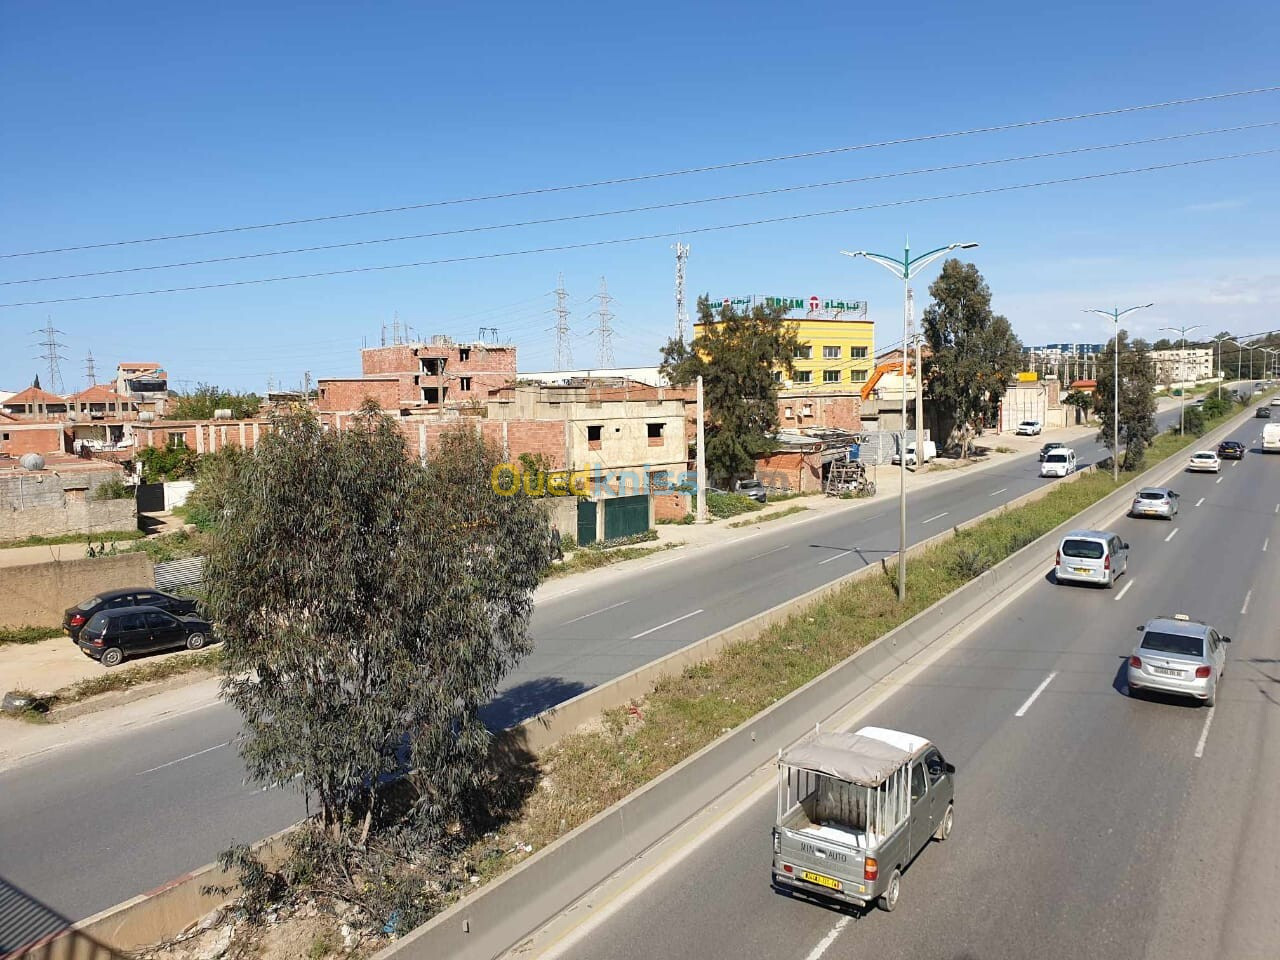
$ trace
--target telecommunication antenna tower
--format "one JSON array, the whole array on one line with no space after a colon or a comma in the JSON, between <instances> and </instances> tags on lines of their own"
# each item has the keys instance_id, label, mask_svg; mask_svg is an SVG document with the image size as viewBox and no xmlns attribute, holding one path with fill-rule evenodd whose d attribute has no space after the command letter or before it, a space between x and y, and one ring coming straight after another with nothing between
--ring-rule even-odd
<instances>
[{"instance_id":1,"label":"telecommunication antenna tower","mask_svg":"<svg viewBox=\"0 0 1280 960\"><path fill-rule=\"evenodd\" d=\"M556 337L555 362L557 370L568 370L573 368L573 362L568 323L567 292L564 287L562 272L558 277L558 283L555 291L556 301L555 313L556 317L555 331Z\"/></svg>"},{"instance_id":2,"label":"telecommunication antenna tower","mask_svg":"<svg viewBox=\"0 0 1280 960\"><path fill-rule=\"evenodd\" d=\"M687 335L688 317L686 308L685 287L685 280L686 264L690 250L689 245L678 243L673 246L676 253L676 322L677 338L679 342L684 343Z\"/></svg>"},{"instance_id":3,"label":"telecommunication antenna tower","mask_svg":"<svg viewBox=\"0 0 1280 960\"><path fill-rule=\"evenodd\" d=\"M59 366L59 361L68 359L59 352L65 346L56 338L64 332L54 328L51 318L47 318L46 328L32 332L44 338L38 344L46 349L37 359L44 360L48 365L49 379L48 390L60 394L64 392L64 387Z\"/></svg>"},{"instance_id":4,"label":"telecommunication antenna tower","mask_svg":"<svg viewBox=\"0 0 1280 960\"><path fill-rule=\"evenodd\" d=\"M598 313L599 323L596 331L599 339L599 345L598 368L603 369L611 369L615 364L612 346L612 335L611 322L614 316L609 307L613 299L608 293L606 280L602 275L600 293L595 296L600 302Z\"/></svg>"}]
</instances>

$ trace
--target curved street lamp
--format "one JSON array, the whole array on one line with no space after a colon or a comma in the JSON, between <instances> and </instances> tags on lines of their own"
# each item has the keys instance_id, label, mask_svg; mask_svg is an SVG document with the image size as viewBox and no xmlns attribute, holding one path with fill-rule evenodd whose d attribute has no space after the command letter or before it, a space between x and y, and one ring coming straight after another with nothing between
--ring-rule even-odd
<instances>
[{"instance_id":1,"label":"curved street lamp","mask_svg":"<svg viewBox=\"0 0 1280 960\"><path fill-rule=\"evenodd\" d=\"M1179 358L1182 365L1182 372L1184 376L1187 371L1187 361L1185 355L1186 348L1185 343L1187 333L1199 328L1203 325L1192 325L1179 327L1168 326L1159 328L1163 331L1180 333L1180 349L1183 355ZM1182 386L1179 392L1180 406L1180 435L1185 434L1185 399L1186 387Z\"/></svg>"},{"instance_id":2,"label":"curved street lamp","mask_svg":"<svg viewBox=\"0 0 1280 960\"><path fill-rule=\"evenodd\" d=\"M928 264L953 250L974 248L979 245L975 242L954 243L921 254L914 258L910 256L908 239L902 258L865 251L839 251L843 255L855 258L865 258L886 268L904 283L903 353L901 409L903 440L900 456L900 494L899 501L900 523L900 542L898 556L898 599L905 602L906 590L906 426L907 422L906 385L911 314L910 281ZM923 463L923 446L920 411L916 409L916 464ZM921 372L917 367L916 376L918 380Z\"/></svg>"},{"instance_id":3,"label":"curved street lamp","mask_svg":"<svg viewBox=\"0 0 1280 960\"><path fill-rule=\"evenodd\" d=\"M1153 307L1153 303L1134 306L1120 311L1118 307L1110 311L1099 309L1086 309L1084 312L1101 316L1112 321L1114 326L1113 357L1114 368L1113 373L1113 441L1112 450L1113 472L1113 482L1118 482L1119 449L1118 444L1118 410L1119 378L1118 367L1119 345L1118 335L1120 319L1138 310Z\"/></svg>"}]
</instances>

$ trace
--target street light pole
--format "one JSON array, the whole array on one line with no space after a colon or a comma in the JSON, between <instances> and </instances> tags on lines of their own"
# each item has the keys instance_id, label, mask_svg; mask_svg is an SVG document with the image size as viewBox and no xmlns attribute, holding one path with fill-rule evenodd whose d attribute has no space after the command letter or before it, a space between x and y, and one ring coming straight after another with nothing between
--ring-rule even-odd
<instances>
[{"instance_id":1,"label":"street light pole","mask_svg":"<svg viewBox=\"0 0 1280 960\"><path fill-rule=\"evenodd\" d=\"M1221 370L1222 358L1221 344L1225 341L1232 338L1228 335L1223 335L1218 337L1212 338L1215 342L1217 354L1217 358L1215 362L1214 375L1218 377L1217 396L1221 399L1223 381L1225 378L1225 371Z\"/></svg>"},{"instance_id":2,"label":"street light pole","mask_svg":"<svg viewBox=\"0 0 1280 960\"><path fill-rule=\"evenodd\" d=\"M939 257L954 250L975 248L979 245L973 242L949 244L912 258L907 241L902 258L862 251L839 251L843 255L855 258L861 257L881 265L903 281L904 291L902 387L901 409L903 442L900 447L899 545L898 558L898 600L903 603L906 598L906 554L907 544L906 521L906 408L906 383L910 317L911 313L910 281L927 265ZM920 411L917 410L916 439L916 459L919 464L923 458L923 444L920 438ZM921 372L918 368L915 375L919 378Z\"/></svg>"},{"instance_id":3,"label":"street light pole","mask_svg":"<svg viewBox=\"0 0 1280 960\"><path fill-rule=\"evenodd\" d=\"M1180 333L1180 350L1184 356L1179 358L1182 365L1182 372L1184 376L1179 392L1180 406L1180 435L1185 435L1185 400L1186 386L1185 375L1187 371L1187 362L1185 354L1186 348L1185 343L1187 331L1198 329L1201 325L1176 327L1170 326L1159 328L1163 331Z\"/></svg>"},{"instance_id":4,"label":"street light pole","mask_svg":"<svg viewBox=\"0 0 1280 960\"><path fill-rule=\"evenodd\" d=\"M1251 345L1240 344L1239 341L1232 340L1233 344L1238 347L1240 351L1249 350L1250 354L1250 381L1252 381L1254 377L1253 366L1253 352L1255 348ZM1239 366L1239 353L1238 355L1238 368ZM1239 377L1239 370L1238 372L1238 379Z\"/></svg>"},{"instance_id":5,"label":"street light pole","mask_svg":"<svg viewBox=\"0 0 1280 960\"><path fill-rule=\"evenodd\" d=\"M1120 381L1118 360L1120 347L1118 335L1120 319L1138 310L1152 307L1155 304L1136 305L1121 311L1118 307L1110 311L1099 309L1087 309L1083 312L1094 314L1112 320L1114 328L1113 349L1113 432L1112 456L1113 466L1113 482L1118 483L1119 448L1118 443L1118 402Z\"/></svg>"}]
</instances>

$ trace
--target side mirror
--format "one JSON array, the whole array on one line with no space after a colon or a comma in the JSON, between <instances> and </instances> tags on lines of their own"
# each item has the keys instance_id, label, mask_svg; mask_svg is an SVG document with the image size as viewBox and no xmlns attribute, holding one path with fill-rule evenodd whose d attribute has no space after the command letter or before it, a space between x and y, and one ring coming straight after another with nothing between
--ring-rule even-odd
<instances>
[{"instance_id":1,"label":"side mirror","mask_svg":"<svg viewBox=\"0 0 1280 960\"><path fill-rule=\"evenodd\" d=\"M956 774L956 769L955 765L947 761L944 765L947 773L950 774Z\"/></svg>"},{"instance_id":2,"label":"side mirror","mask_svg":"<svg viewBox=\"0 0 1280 960\"><path fill-rule=\"evenodd\" d=\"M1232 637L1224 636L1219 639L1224 643L1228 643L1232 642Z\"/></svg>"},{"instance_id":3,"label":"side mirror","mask_svg":"<svg viewBox=\"0 0 1280 960\"><path fill-rule=\"evenodd\" d=\"M1136 627L1136 630L1140 632L1144 631L1145 627L1144 625L1140 625Z\"/></svg>"},{"instance_id":4,"label":"side mirror","mask_svg":"<svg viewBox=\"0 0 1280 960\"><path fill-rule=\"evenodd\" d=\"M1127 552L1130 548L1130 544L1128 542L1124 542L1123 544L1122 542L1122 549L1126 550Z\"/></svg>"}]
</instances>

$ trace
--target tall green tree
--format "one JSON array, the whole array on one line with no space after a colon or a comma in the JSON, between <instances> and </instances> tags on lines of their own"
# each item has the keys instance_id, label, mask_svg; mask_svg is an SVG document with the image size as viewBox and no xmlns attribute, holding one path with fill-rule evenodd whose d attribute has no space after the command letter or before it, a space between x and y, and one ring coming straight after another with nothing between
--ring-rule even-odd
<instances>
[{"instance_id":1,"label":"tall green tree","mask_svg":"<svg viewBox=\"0 0 1280 960\"><path fill-rule=\"evenodd\" d=\"M662 349L661 371L674 384L691 384L699 374L704 377L704 402L706 409L706 457L709 476L716 481L726 481L753 473L756 456L771 450L771 437L778 429L778 374L789 376L793 370L793 358L800 344L793 326L785 319L786 307L758 305L741 312L726 304L715 310L706 296L698 300L699 333L688 345L673 337Z\"/></svg>"},{"instance_id":2,"label":"tall green tree","mask_svg":"<svg viewBox=\"0 0 1280 960\"><path fill-rule=\"evenodd\" d=\"M252 393L239 394L210 384L200 383L191 392L180 395L167 406L164 418L170 420L213 419L216 410L229 408L233 419L246 419L256 416L261 406L261 398Z\"/></svg>"},{"instance_id":3,"label":"tall green tree","mask_svg":"<svg viewBox=\"0 0 1280 960\"><path fill-rule=\"evenodd\" d=\"M1118 332L1120 385L1118 401L1119 409L1119 439L1124 451L1120 466L1127 471L1135 470L1142 464L1145 450L1158 432L1155 423L1157 378L1151 356L1143 343L1130 344L1127 331L1123 329ZM1113 448L1113 407L1116 403L1114 370L1116 357L1116 338L1111 338L1100 360L1095 397L1095 409L1100 421L1098 439L1115 456L1116 452Z\"/></svg>"},{"instance_id":4,"label":"tall green tree","mask_svg":"<svg viewBox=\"0 0 1280 960\"><path fill-rule=\"evenodd\" d=\"M975 265L952 258L945 261L940 274L928 290L932 299L922 318L924 333L931 355L924 363L927 393L940 434L953 434L961 445L962 455L967 456L971 437L980 431L983 420L994 417L1010 380L1023 368L1022 346L1006 317L992 312L990 289Z\"/></svg>"},{"instance_id":5,"label":"tall green tree","mask_svg":"<svg viewBox=\"0 0 1280 960\"><path fill-rule=\"evenodd\" d=\"M229 458L205 478L220 488L206 495L218 507L206 569L209 609L224 640L223 696L242 714L247 732L240 746L252 780L265 784L298 783L316 801L327 835L345 847L363 844L377 815L379 781L409 767L417 798L385 826L432 835L454 823L481 775L491 737L479 715L508 671L531 649L528 626L548 540L547 518L538 503L521 493L500 496L490 479L502 455L465 428L445 435L426 464L411 456L395 423L370 403L343 431L327 431L306 411L282 416L251 456Z\"/></svg>"}]
</instances>

